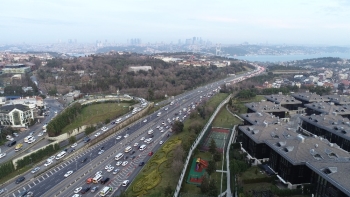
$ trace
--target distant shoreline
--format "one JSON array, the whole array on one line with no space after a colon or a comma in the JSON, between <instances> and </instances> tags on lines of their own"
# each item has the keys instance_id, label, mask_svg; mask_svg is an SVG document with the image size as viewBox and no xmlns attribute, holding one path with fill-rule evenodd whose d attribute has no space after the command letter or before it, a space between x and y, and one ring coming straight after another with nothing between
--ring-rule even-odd
<instances>
[{"instance_id":1,"label":"distant shoreline","mask_svg":"<svg viewBox=\"0 0 350 197\"><path fill-rule=\"evenodd\" d=\"M350 52L346 53L328 53L308 54L303 54L283 55L263 55L243 56L229 56L229 58L234 58L236 59L249 61L256 62L254 61L261 62L284 62L297 60L310 59L326 57L338 57L344 59L350 59Z\"/></svg>"}]
</instances>

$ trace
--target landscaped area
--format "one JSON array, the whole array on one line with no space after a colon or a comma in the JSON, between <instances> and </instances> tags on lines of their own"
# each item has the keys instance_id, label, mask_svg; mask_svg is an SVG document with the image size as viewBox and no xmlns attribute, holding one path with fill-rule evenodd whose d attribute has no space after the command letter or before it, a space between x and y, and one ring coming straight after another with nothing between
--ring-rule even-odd
<instances>
[{"instance_id":1,"label":"landscaped area","mask_svg":"<svg viewBox=\"0 0 350 197\"><path fill-rule=\"evenodd\" d=\"M172 170L173 152L179 143L184 150L189 150L189 148L192 144L198 133L208 120L212 114L206 114L204 119L196 112L191 115L184 123L184 128L182 132L173 135L166 141L162 147L148 162L142 171L138 175L132 183L127 191L127 196L156 196L154 197L166 196L164 192L168 186L173 192L179 179L180 173L176 173ZM207 110L214 111L216 107L229 95L220 93L210 98L205 105ZM210 153L209 153L198 152L201 157L211 159ZM214 180L219 180L222 174L214 172L211 177L216 179ZM219 181L215 184L220 188L218 184L220 184ZM194 188L199 189L195 185ZM184 157L188 156L185 153Z\"/></svg>"},{"instance_id":2,"label":"landscaped area","mask_svg":"<svg viewBox=\"0 0 350 197\"><path fill-rule=\"evenodd\" d=\"M237 118L230 113L226 108L227 107L223 107L217 115L212 124L213 127L230 128L230 129L233 128L234 125L237 125L242 123L242 121Z\"/></svg>"},{"instance_id":3,"label":"landscaped area","mask_svg":"<svg viewBox=\"0 0 350 197\"><path fill-rule=\"evenodd\" d=\"M132 103L99 103L95 104L89 105L82 109L82 112L76 119L73 123L67 126L63 129L63 133L74 129L84 125L89 125L99 123L104 123L107 119L112 120L128 112L129 112L129 107Z\"/></svg>"}]
</instances>

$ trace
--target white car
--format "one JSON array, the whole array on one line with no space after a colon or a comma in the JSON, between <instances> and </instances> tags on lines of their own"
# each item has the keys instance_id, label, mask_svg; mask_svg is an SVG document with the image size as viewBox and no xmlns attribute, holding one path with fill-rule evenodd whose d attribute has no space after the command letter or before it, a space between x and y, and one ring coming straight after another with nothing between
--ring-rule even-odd
<instances>
[{"instance_id":1,"label":"white car","mask_svg":"<svg viewBox=\"0 0 350 197\"><path fill-rule=\"evenodd\" d=\"M126 138L130 135L128 134L127 134L123 137Z\"/></svg>"},{"instance_id":2,"label":"white car","mask_svg":"<svg viewBox=\"0 0 350 197\"><path fill-rule=\"evenodd\" d=\"M49 160L54 160L55 158L55 156L51 156L51 157L47 159Z\"/></svg>"},{"instance_id":3,"label":"white car","mask_svg":"<svg viewBox=\"0 0 350 197\"><path fill-rule=\"evenodd\" d=\"M103 172L101 171L99 171L95 173L96 177L98 175L102 175Z\"/></svg>"},{"instance_id":4,"label":"white car","mask_svg":"<svg viewBox=\"0 0 350 197\"><path fill-rule=\"evenodd\" d=\"M160 125L157 125L156 128L159 129Z\"/></svg>"},{"instance_id":5,"label":"white car","mask_svg":"<svg viewBox=\"0 0 350 197\"><path fill-rule=\"evenodd\" d=\"M116 140L117 139L118 140L122 138L122 136L117 136Z\"/></svg>"},{"instance_id":6,"label":"white car","mask_svg":"<svg viewBox=\"0 0 350 197\"><path fill-rule=\"evenodd\" d=\"M43 132L41 132L37 135L40 137L43 136Z\"/></svg>"},{"instance_id":7,"label":"white car","mask_svg":"<svg viewBox=\"0 0 350 197\"><path fill-rule=\"evenodd\" d=\"M137 143L135 143L134 146L136 147L140 144Z\"/></svg>"},{"instance_id":8,"label":"white car","mask_svg":"<svg viewBox=\"0 0 350 197\"><path fill-rule=\"evenodd\" d=\"M162 145L163 143L163 141L160 141L159 144Z\"/></svg>"},{"instance_id":9,"label":"white car","mask_svg":"<svg viewBox=\"0 0 350 197\"><path fill-rule=\"evenodd\" d=\"M48 165L52 164L52 160L47 160L47 162L43 165L46 166L50 166Z\"/></svg>"},{"instance_id":10,"label":"white car","mask_svg":"<svg viewBox=\"0 0 350 197\"><path fill-rule=\"evenodd\" d=\"M102 133L98 132L93 136L97 137Z\"/></svg>"},{"instance_id":11,"label":"white car","mask_svg":"<svg viewBox=\"0 0 350 197\"><path fill-rule=\"evenodd\" d=\"M159 131L162 133L165 131L163 130Z\"/></svg>"},{"instance_id":12,"label":"white car","mask_svg":"<svg viewBox=\"0 0 350 197\"><path fill-rule=\"evenodd\" d=\"M129 180L124 180L122 184L122 186L127 186L129 184Z\"/></svg>"},{"instance_id":13,"label":"white car","mask_svg":"<svg viewBox=\"0 0 350 197\"><path fill-rule=\"evenodd\" d=\"M128 161L124 161L122 164L122 166L126 166L128 163Z\"/></svg>"},{"instance_id":14,"label":"white car","mask_svg":"<svg viewBox=\"0 0 350 197\"><path fill-rule=\"evenodd\" d=\"M108 171L106 172L110 172L113 171L114 167L112 166L106 170Z\"/></svg>"},{"instance_id":15,"label":"white car","mask_svg":"<svg viewBox=\"0 0 350 197\"><path fill-rule=\"evenodd\" d=\"M1 153L0 156L0 158L2 158L6 156L6 153Z\"/></svg>"},{"instance_id":16,"label":"white car","mask_svg":"<svg viewBox=\"0 0 350 197\"><path fill-rule=\"evenodd\" d=\"M81 195L79 194L75 194L71 197L81 197Z\"/></svg>"},{"instance_id":17,"label":"white car","mask_svg":"<svg viewBox=\"0 0 350 197\"><path fill-rule=\"evenodd\" d=\"M165 111L169 110L167 109L169 108L165 108Z\"/></svg>"},{"instance_id":18,"label":"white car","mask_svg":"<svg viewBox=\"0 0 350 197\"><path fill-rule=\"evenodd\" d=\"M147 121L147 119L146 119L142 122L146 123Z\"/></svg>"},{"instance_id":19,"label":"white car","mask_svg":"<svg viewBox=\"0 0 350 197\"><path fill-rule=\"evenodd\" d=\"M112 167L110 164L106 166L105 169L106 170Z\"/></svg>"},{"instance_id":20,"label":"white car","mask_svg":"<svg viewBox=\"0 0 350 197\"><path fill-rule=\"evenodd\" d=\"M146 140L145 139L145 137L143 137L139 140L142 141Z\"/></svg>"},{"instance_id":21,"label":"white car","mask_svg":"<svg viewBox=\"0 0 350 197\"><path fill-rule=\"evenodd\" d=\"M116 164L116 166L120 166L123 162L122 161L118 161Z\"/></svg>"},{"instance_id":22,"label":"white car","mask_svg":"<svg viewBox=\"0 0 350 197\"><path fill-rule=\"evenodd\" d=\"M69 171L63 176L66 177L70 176L73 172L74 171L72 171L73 170Z\"/></svg>"},{"instance_id":23,"label":"white car","mask_svg":"<svg viewBox=\"0 0 350 197\"><path fill-rule=\"evenodd\" d=\"M99 155L105 152L103 151L105 150L100 150L98 153Z\"/></svg>"},{"instance_id":24,"label":"white car","mask_svg":"<svg viewBox=\"0 0 350 197\"><path fill-rule=\"evenodd\" d=\"M75 144L71 145L71 148L75 148L77 145L77 143L73 143Z\"/></svg>"},{"instance_id":25,"label":"white car","mask_svg":"<svg viewBox=\"0 0 350 197\"><path fill-rule=\"evenodd\" d=\"M77 194L78 193L82 190L82 187L79 187L75 189L74 192L75 193Z\"/></svg>"},{"instance_id":26,"label":"white car","mask_svg":"<svg viewBox=\"0 0 350 197\"><path fill-rule=\"evenodd\" d=\"M33 137L31 141L30 139L28 142L30 144L36 141L35 137L34 139Z\"/></svg>"}]
</instances>

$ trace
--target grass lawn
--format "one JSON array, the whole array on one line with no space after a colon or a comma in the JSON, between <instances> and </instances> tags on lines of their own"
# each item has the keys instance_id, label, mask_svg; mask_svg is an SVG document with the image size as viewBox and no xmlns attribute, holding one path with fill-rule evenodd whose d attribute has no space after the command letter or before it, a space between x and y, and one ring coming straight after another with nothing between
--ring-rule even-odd
<instances>
[{"instance_id":1,"label":"grass lawn","mask_svg":"<svg viewBox=\"0 0 350 197\"><path fill-rule=\"evenodd\" d=\"M250 179L261 178L266 177L268 176L264 173L259 172L262 170L260 168L256 166L252 166L239 177L243 179L243 180L246 179ZM257 170L257 174L256 172Z\"/></svg>"},{"instance_id":2,"label":"grass lawn","mask_svg":"<svg viewBox=\"0 0 350 197\"><path fill-rule=\"evenodd\" d=\"M264 182L260 182L260 183L244 184L243 188L245 193L246 192L247 192L251 194L252 190L262 191L267 190L269 190L271 188L272 184L270 183Z\"/></svg>"},{"instance_id":3,"label":"grass lawn","mask_svg":"<svg viewBox=\"0 0 350 197\"><path fill-rule=\"evenodd\" d=\"M232 115L231 113L227 111L226 107L223 107L218 114L214 120L212 124L213 127L231 128L235 125L242 123L239 119L233 116Z\"/></svg>"},{"instance_id":4,"label":"grass lawn","mask_svg":"<svg viewBox=\"0 0 350 197\"><path fill-rule=\"evenodd\" d=\"M253 98L244 100L240 100L240 102L244 103L257 102L262 101L260 100L265 100L267 99L263 96L265 95L257 95Z\"/></svg>"},{"instance_id":5,"label":"grass lawn","mask_svg":"<svg viewBox=\"0 0 350 197\"><path fill-rule=\"evenodd\" d=\"M106 119L108 119L112 120L128 112L129 112L129 106L132 104L128 103L100 103L96 104L93 104L83 108L82 112L76 119L72 124L68 125L63 129L63 133L77 128L84 125L89 125L101 122L104 123Z\"/></svg>"}]
</instances>

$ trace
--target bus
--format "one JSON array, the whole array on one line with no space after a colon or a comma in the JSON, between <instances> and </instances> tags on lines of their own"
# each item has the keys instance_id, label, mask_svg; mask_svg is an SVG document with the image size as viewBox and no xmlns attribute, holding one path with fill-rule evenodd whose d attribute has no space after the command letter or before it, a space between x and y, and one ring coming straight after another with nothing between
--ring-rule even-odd
<instances>
[{"instance_id":1,"label":"bus","mask_svg":"<svg viewBox=\"0 0 350 197\"><path fill-rule=\"evenodd\" d=\"M100 179L101 181L103 177L101 174L97 174L93 179L93 183L95 183L95 184L99 183Z\"/></svg>"},{"instance_id":2,"label":"bus","mask_svg":"<svg viewBox=\"0 0 350 197\"><path fill-rule=\"evenodd\" d=\"M63 151L56 156L56 160L58 160L62 158L66 155L66 151Z\"/></svg>"},{"instance_id":3,"label":"bus","mask_svg":"<svg viewBox=\"0 0 350 197\"><path fill-rule=\"evenodd\" d=\"M15 150L16 151L20 151L22 148L23 144L21 143L20 143L16 145Z\"/></svg>"},{"instance_id":4,"label":"bus","mask_svg":"<svg viewBox=\"0 0 350 197\"><path fill-rule=\"evenodd\" d=\"M100 192L99 195L103 197L104 196L105 196L110 192L112 192L112 187L109 187L108 186L104 187Z\"/></svg>"}]
</instances>

